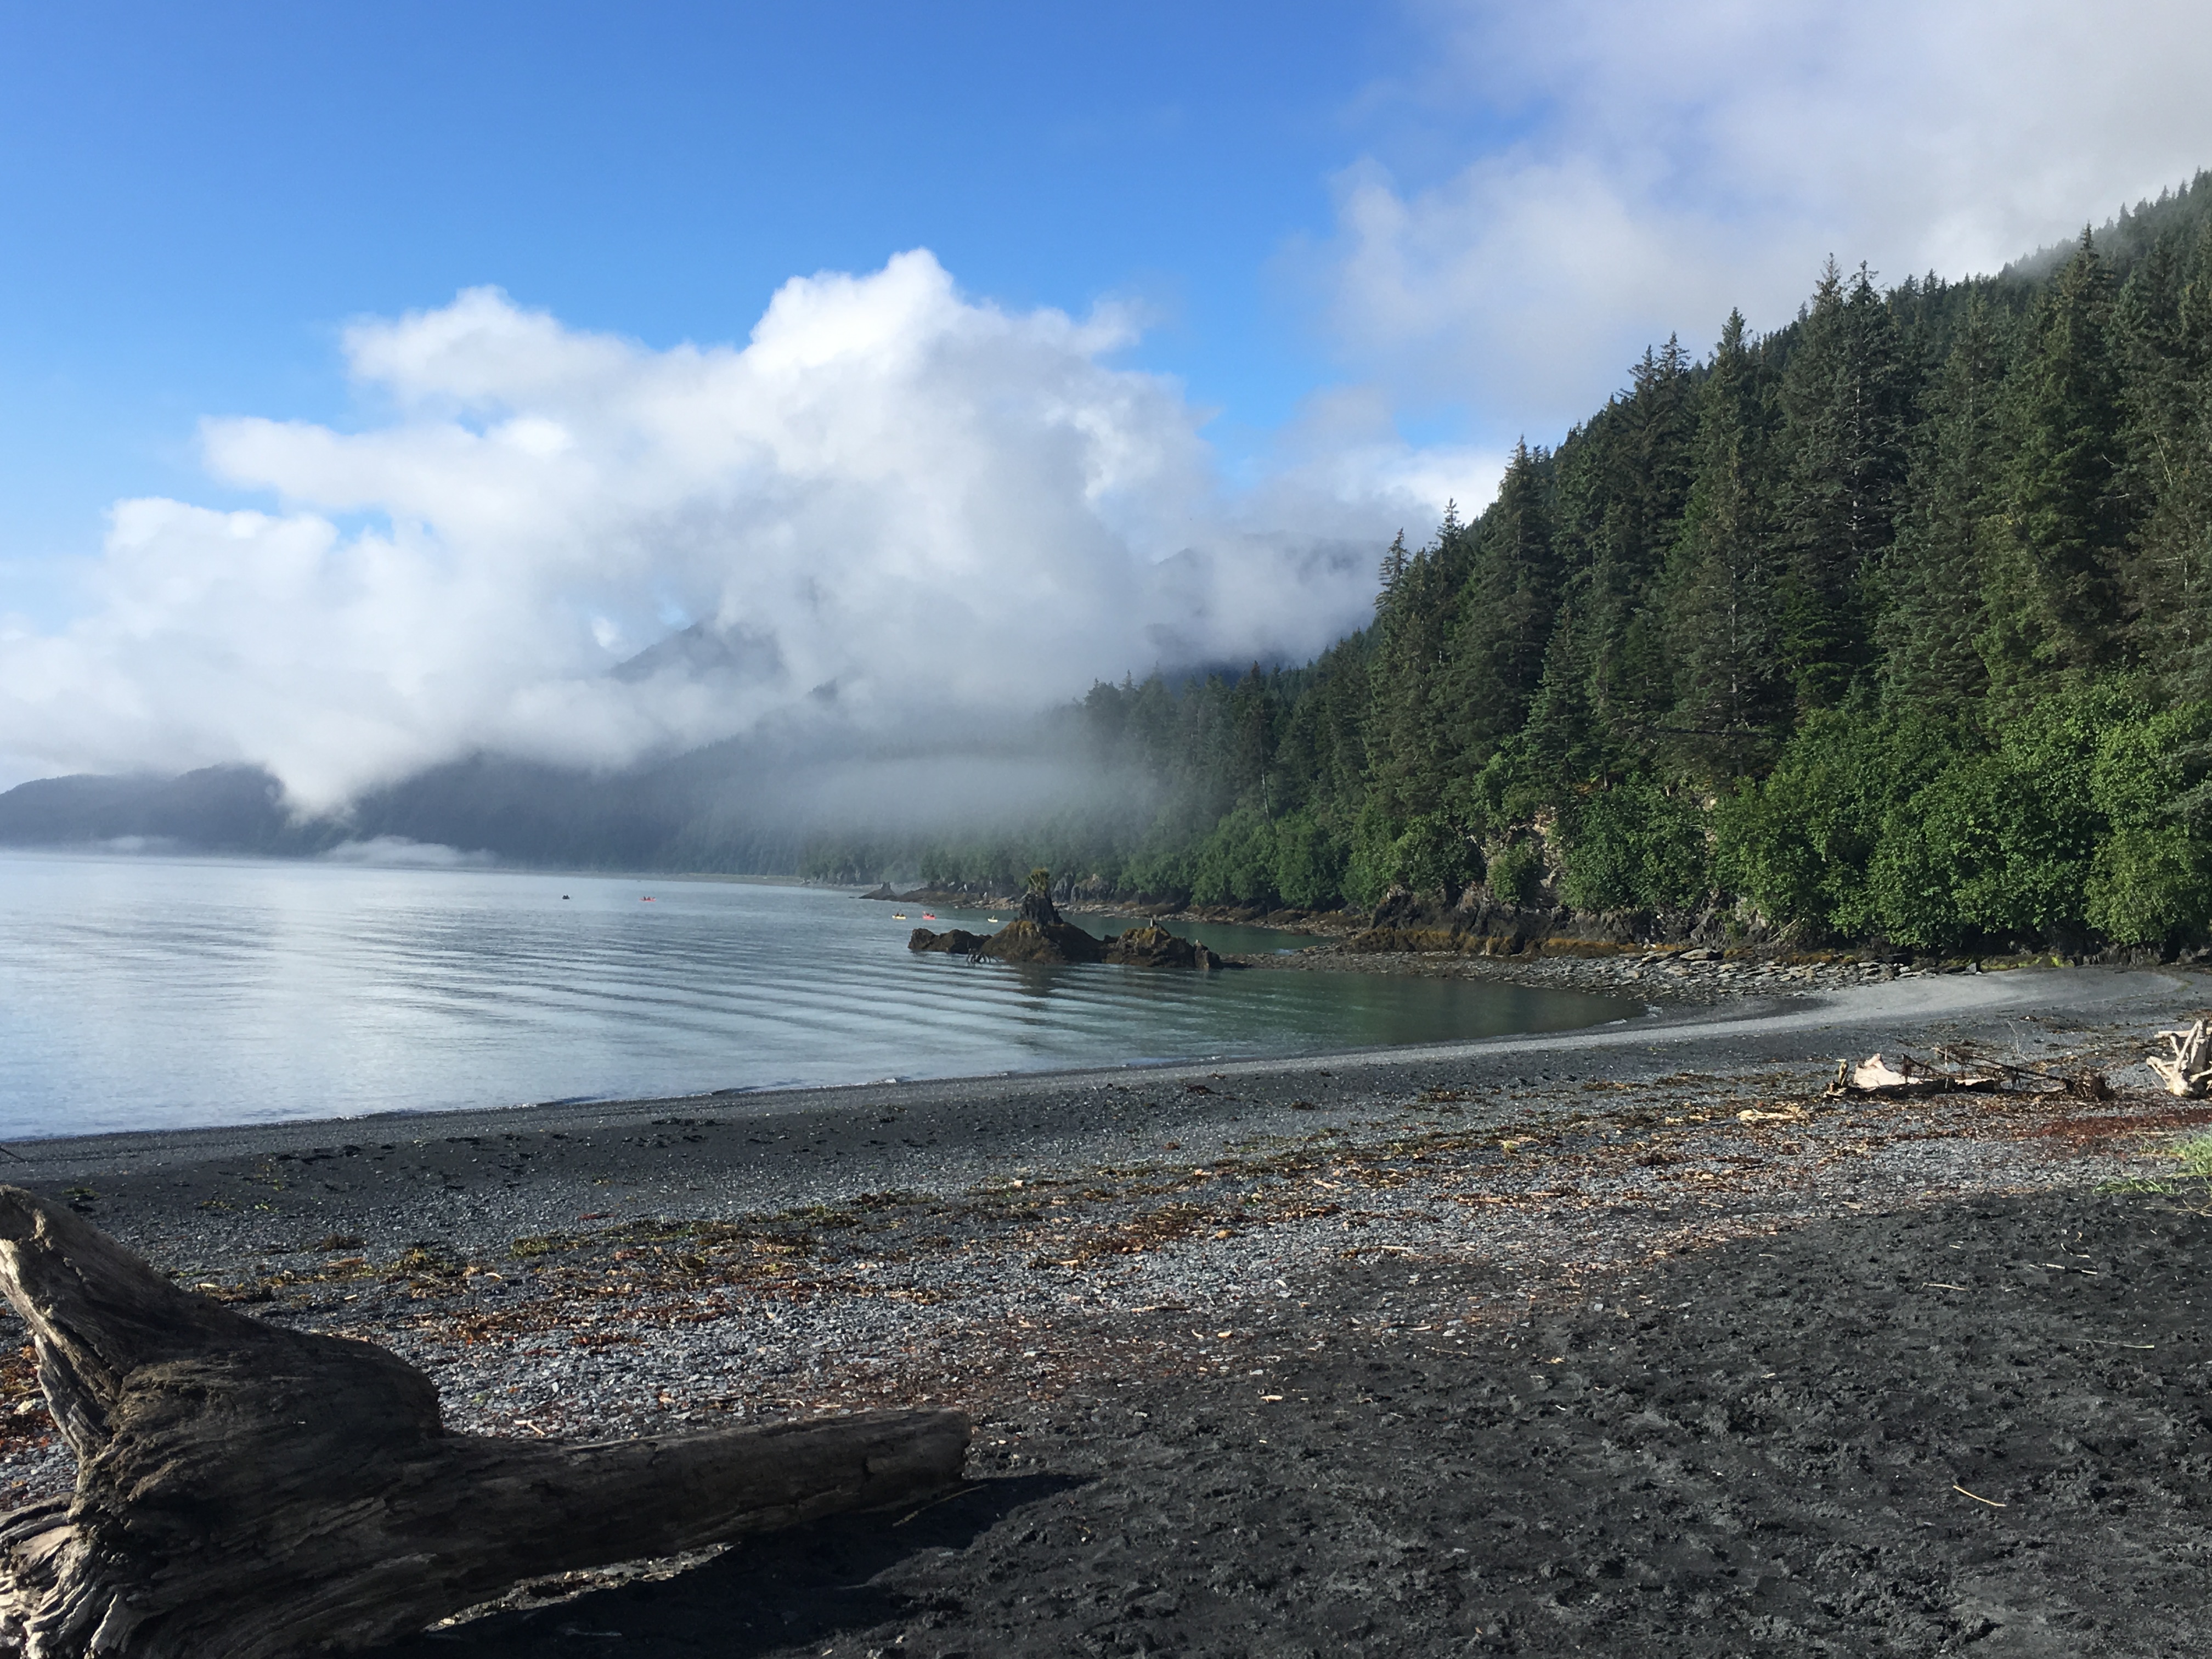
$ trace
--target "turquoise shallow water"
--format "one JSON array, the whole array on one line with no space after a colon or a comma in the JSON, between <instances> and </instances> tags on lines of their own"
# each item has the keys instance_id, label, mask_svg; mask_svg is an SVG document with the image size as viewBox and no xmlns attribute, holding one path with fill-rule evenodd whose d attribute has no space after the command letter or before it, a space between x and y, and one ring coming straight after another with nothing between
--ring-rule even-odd
<instances>
[{"instance_id":1,"label":"turquoise shallow water","mask_svg":"<svg viewBox=\"0 0 2212 1659\"><path fill-rule=\"evenodd\" d=\"M1413 977L1251 971L1207 975L1103 967L1021 968L908 952L905 940L921 912L838 892L757 883L264 862L11 854L0 856L0 1138L526 1103L1302 1052L1562 1029L1634 1016L1641 1005L1586 994ZM1218 950L1266 950L1289 942L1273 933L1190 928ZM944 912L938 925L982 926L983 913ZM1095 933L1116 924L1079 917Z\"/></svg>"}]
</instances>

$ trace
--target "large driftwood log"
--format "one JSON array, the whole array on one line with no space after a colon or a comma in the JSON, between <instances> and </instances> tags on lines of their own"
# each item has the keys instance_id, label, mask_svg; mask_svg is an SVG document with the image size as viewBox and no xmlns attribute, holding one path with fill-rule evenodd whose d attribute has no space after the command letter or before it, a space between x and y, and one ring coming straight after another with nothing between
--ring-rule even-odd
<instances>
[{"instance_id":1,"label":"large driftwood log","mask_svg":"<svg viewBox=\"0 0 2212 1659\"><path fill-rule=\"evenodd\" d=\"M0 1288L30 1326L48 1406L80 1463L74 1498L20 1509L0 1521L0 1635L34 1659L234 1659L356 1650L407 1634L533 1576L680 1552L842 1511L915 1502L957 1483L970 1433L957 1411L882 1412L803 1423L587 1443L515 1440L447 1432L429 1378L391 1352L365 1342L290 1331L248 1318L173 1285L70 1211L16 1188L0 1187Z\"/></svg>"}]
</instances>

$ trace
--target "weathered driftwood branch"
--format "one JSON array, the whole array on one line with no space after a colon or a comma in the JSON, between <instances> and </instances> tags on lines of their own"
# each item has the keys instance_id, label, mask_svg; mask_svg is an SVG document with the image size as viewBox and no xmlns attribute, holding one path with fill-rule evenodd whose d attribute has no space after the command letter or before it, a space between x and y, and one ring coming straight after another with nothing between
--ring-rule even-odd
<instances>
[{"instance_id":1,"label":"weathered driftwood branch","mask_svg":"<svg viewBox=\"0 0 2212 1659\"><path fill-rule=\"evenodd\" d=\"M812 1422L588 1443L513 1440L446 1431L429 1378L389 1352L365 1342L290 1331L246 1317L174 1285L68 1210L18 1188L0 1186L0 1288L30 1326L49 1408L80 1462L74 1498L20 1509L0 1521L0 1635L35 1659L255 1659L305 1650L349 1651L404 1635L533 1576L687 1550L836 1513L912 1502L958 1481L970 1425L957 1411L880 1412Z\"/></svg>"},{"instance_id":2,"label":"weathered driftwood branch","mask_svg":"<svg viewBox=\"0 0 2212 1659\"><path fill-rule=\"evenodd\" d=\"M2158 1033L2172 1048L2171 1056L2151 1056L2147 1062L2163 1080L2169 1093L2185 1098L2201 1097L2212 1085L2212 1032L2202 1018L2185 1030Z\"/></svg>"},{"instance_id":3,"label":"weathered driftwood branch","mask_svg":"<svg viewBox=\"0 0 2212 1659\"><path fill-rule=\"evenodd\" d=\"M1894 1064L1877 1053L1863 1062L1838 1061L1837 1075L1828 1091L1832 1094L1902 1096L1960 1091L1981 1091L1994 1088L1999 1080L1985 1074L1936 1071L1909 1055L1901 1055Z\"/></svg>"},{"instance_id":4,"label":"weathered driftwood branch","mask_svg":"<svg viewBox=\"0 0 2212 1659\"><path fill-rule=\"evenodd\" d=\"M1828 1094L1893 1097L1953 1091L1990 1091L2005 1088L2002 1073L2014 1079L2013 1091L2063 1093L2099 1102L2113 1099L2114 1091L2105 1075L2092 1071L2062 1076L1987 1057L1978 1058L1938 1048L1937 1054L1960 1069L1938 1071L1905 1054L1893 1063L1879 1053L1859 1063L1840 1060Z\"/></svg>"}]
</instances>

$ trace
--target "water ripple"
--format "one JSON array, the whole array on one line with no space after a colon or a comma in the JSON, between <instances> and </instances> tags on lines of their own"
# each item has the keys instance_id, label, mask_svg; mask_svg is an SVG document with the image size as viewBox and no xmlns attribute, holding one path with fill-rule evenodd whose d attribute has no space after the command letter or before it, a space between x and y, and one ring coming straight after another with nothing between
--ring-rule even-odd
<instances>
[{"instance_id":1,"label":"water ripple","mask_svg":"<svg viewBox=\"0 0 2212 1659\"><path fill-rule=\"evenodd\" d=\"M1595 1023L1630 1012L1616 1000L1450 981L1307 973L1202 975L1094 967L1044 969L911 954L887 907L817 890L740 882L356 868L307 864L0 854L0 1135L15 1136L501 1103L560 1097L612 1097L1420 1042ZM1216 948L1271 949L1276 937L1199 929ZM945 913L943 925L984 926L983 917Z\"/></svg>"}]
</instances>

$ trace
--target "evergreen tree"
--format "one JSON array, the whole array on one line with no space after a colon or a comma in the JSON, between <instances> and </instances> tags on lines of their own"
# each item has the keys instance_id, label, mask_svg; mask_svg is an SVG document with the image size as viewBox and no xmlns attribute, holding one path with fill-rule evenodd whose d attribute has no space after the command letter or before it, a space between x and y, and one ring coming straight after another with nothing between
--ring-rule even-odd
<instances>
[{"instance_id":1,"label":"evergreen tree","mask_svg":"<svg viewBox=\"0 0 2212 1659\"><path fill-rule=\"evenodd\" d=\"M1471 566L1459 596L1450 672L1443 693L1458 750L1457 770L1467 774L1479 769L1503 738L1521 726L1540 673L1559 596L1560 574L1554 550L1544 457L1517 443L1494 502L1475 526Z\"/></svg>"},{"instance_id":2,"label":"evergreen tree","mask_svg":"<svg viewBox=\"0 0 2212 1659\"><path fill-rule=\"evenodd\" d=\"M1943 364L1913 456L1906 493L1910 503L1883 573L1888 604L1877 626L1884 690L1893 701L1953 712L1984 692L1988 678L1976 643L1989 624L1983 597L1985 551L1999 504L1990 483L1998 470L1998 409L2003 371L2000 338L1990 309L1978 301Z\"/></svg>"},{"instance_id":3,"label":"evergreen tree","mask_svg":"<svg viewBox=\"0 0 2212 1659\"><path fill-rule=\"evenodd\" d=\"M1835 705L1869 660L1869 607L1863 584L1892 541L1894 499L1904 476L1908 407L1907 376L1892 319L1863 265L1847 289L1832 258L1824 270L1787 361L1778 392L1783 422L1779 442L1786 460L1778 495L1781 647L1801 708Z\"/></svg>"},{"instance_id":4,"label":"evergreen tree","mask_svg":"<svg viewBox=\"0 0 2212 1659\"><path fill-rule=\"evenodd\" d=\"M2131 275L2122 295L2122 330L2124 343L2130 494L2141 515L2141 536L2128 570L2132 653L2177 698L2212 696L2212 223L2205 225L2186 259L2161 242Z\"/></svg>"},{"instance_id":5,"label":"evergreen tree","mask_svg":"<svg viewBox=\"0 0 2212 1659\"><path fill-rule=\"evenodd\" d=\"M1562 451L1562 497L1568 495L1568 476L1577 471L1589 481L1578 494L1579 519L1594 525L1579 550L1571 543L1567 559L1589 571L1589 670L1593 705L1616 742L1646 756L1653 751L1675 700L1671 666L1666 655L1663 620L1657 608L1660 580L1668 550L1679 538L1695 468L1699 372L1672 337L1661 351L1648 351L1632 370L1630 393L1612 402L1587 434L1588 463L1570 449Z\"/></svg>"},{"instance_id":6,"label":"evergreen tree","mask_svg":"<svg viewBox=\"0 0 2212 1659\"><path fill-rule=\"evenodd\" d=\"M1992 683L2001 690L2025 690L2061 673L2087 672L2112 660L2119 642L2121 570L2130 519L2124 488L2119 381L2112 344L2112 301L2108 275L2086 230L2075 255L2036 308L2025 361L2008 382L2004 434L2009 456L2004 533L1995 539L1984 596L1989 618L1980 644Z\"/></svg>"},{"instance_id":7,"label":"evergreen tree","mask_svg":"<svg viewBox=\"0 0 2212 1659\"><path fill-rule=\"evenodd\" d=\"M1273 686L1255 661L1230 696L1227 787L1235 803L1258 808L1263 818L1272 817L1278 804L1270 797L1271 769L1278 720Z\"/></svg>"},{"instance_id":8,"label":"evergreen tree","mask_svg":"<svg viewBox=\"0 0 2212 1659\"><path fill-rule=\"evenodd\" d=\"M1780 633L1770 494L1765 488L1770 447L1763 374L1740 313L1730 313L1700 395L1696 473L1665 581L1666 647L1674 668L1675 700L1670 732L1674 750L1691 769L1711 779L1735 776L1753 769L1771 751L1785 701L1778 651Z\"/></svg>"},{"instance_id":9,"label":"evergreen tree","mask_svg":"<svg viewBox=\"0 0 2212 1659\"><path fill-rule=\"evenodd\" d=\"M1334 646L1316 662L1304 688L1285 711L1274 769L1282 781L1285 810L1309 809L1321 825L1346 835L1364 798L1369 764L1364 735L1370 696L1366 663L1371 633L1362 630Z\"/></svg>"},{"instance_id":10,"label":"evergreen tree","mask_svg":"<svg viewBox=\"0 0 2212 1659\"><path fill-rule=\"evenodd\" d=\"M1531 769L1546 782L1551 799L1568 799L1578 784L1601 777L1609 769L1610 757L1590 691L1588 626L1571 603L1563 610L1550 638L1522 734Z\"/></svg>"},{"instance_id":11,"label":"evergreen tree","mask_svg":"<svg viewBox=\"0 0 2212 1659\"><path fill-rule=\"evenodd\" d=\"M1378 600L1369 677L1370 703L1367 723L1370 794L1377 808L1395 823L1436 810L1448 769L1459 750L1450 718L1450 645L1461 578L1467 558L1467 535L1454 510L1449 507L1435 544L1408 558Z\"/></svg>"}]
</instances>

